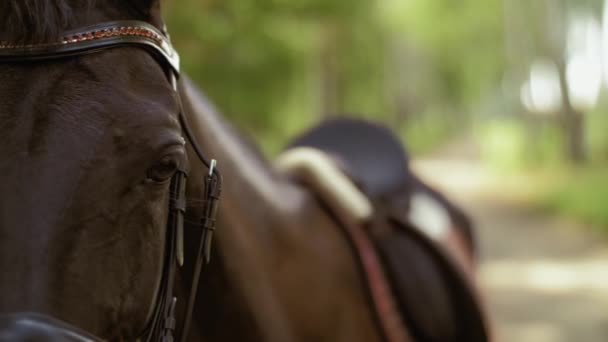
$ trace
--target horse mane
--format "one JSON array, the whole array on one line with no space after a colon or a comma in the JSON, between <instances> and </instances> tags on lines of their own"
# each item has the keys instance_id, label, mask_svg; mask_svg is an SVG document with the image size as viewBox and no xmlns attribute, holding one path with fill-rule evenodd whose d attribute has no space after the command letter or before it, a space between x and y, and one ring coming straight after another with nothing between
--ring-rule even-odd
<instances>
[{"instance_id":1,"label":"horse mane","mask_svg":"<svg viewBox=\"0 0 608 342\"><path fill-rule=\"evenodd\" d=\"M64 31L70 26L75 10L91 10L97 5L101 7L99 3L104 3L103 7L116 6L123 8L140 19L147 12L143 9L154 0L108 0L104 1L96 0L0 0L0 38L8 39L10 37L10 41L37 43L55 41L59 39Z\"/></svg>"}]
</instances>

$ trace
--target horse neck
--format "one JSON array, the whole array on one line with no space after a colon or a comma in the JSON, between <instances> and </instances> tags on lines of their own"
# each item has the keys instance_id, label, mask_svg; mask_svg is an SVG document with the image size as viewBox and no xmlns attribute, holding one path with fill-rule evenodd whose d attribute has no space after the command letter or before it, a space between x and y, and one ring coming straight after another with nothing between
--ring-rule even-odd
<instances>
[{"instance_id":1,"label":"horse neck","mask_svg":"<svg viewBox=\"0 0 608 342\"><path fill-rule=\"evenodd\" d=\"M218 289L218 293L207 294L211 296L229 297L234 290L244 302L236 303L231 299L231 304L242 306L240 311L247 311L254 320L254 324L262 329L263 340L289 341L288 327L283 320L284 315L276 297L272 280L272 268L280 252L280 244L298 239L287 223L302 214L302 203L306 201L306 196L298 189L275 173L272 169L235 131L215 110L201 93L189 80L185 79L182 83L182 99L187 118L197 140L207 157L216 159L224 180L218 226L218 238L213 242L221 259L222 276L232 289ZM200 167L196 161L191 161L191 174L188 178L203 179L205 169ZM204 275L212 277L219 275Z\"/></svg>"},{"instance_id":2,"label":"horse neck","mask_svg":"<svg viewBox=\"0 0 608 342\"><path fill-rule=\"evenodd\" d=\"M378 340L377 332L360 277L352 256L351 248L334 221L311 194L279 174L257 153L223 120L191 82L185 79L181 88L186 114L198 140L208 157L217 159L224 181L218 226L217 251L221 260L212 261L212 265L205 276L210 282L225 275L223 284L209 287L204 299L212 302L200 302L198 307L214 317L217 324L202 322L203 334L208 335L208 329L215 329L219 340L252 340L251 332L240 328L255 325L262 341L289 341L307 339L331 341ZM195 178L203 178L202 169L193 165L191 173ZM228 314L218 321L217 310L229 310ZM241 330L245 336L230 335L230 331ZM249 324L241 318L243 312L249 313Z\"/></svg>"},{"instance_id":3,"label":"horse neck","mask_svg":"<svg viewBox=\"0 0 608 342\"><path fill-rule=\"evenodd\" d=\"M182 93L187 120L192 127L197 140L208 158L217 160L224 180L220 210L222 231L231 231L235 226L240 227L238 233L251 240L252 246L263 254L272 256L277 242L290 237L291 233L297 233L289 229L290 225L285 221L292 221L302 214L302 207L311 198L285 177L277 173L252 146L246 144L244 139L238 136L236 130L225 121L197 88L186 78L182 83ZM196 161L192 161L192 172L202 179L200 172L206 172L205 168L201 168ZM272 229L273 226L282 226L286 229Z\"/></svg>"}]
</instances>

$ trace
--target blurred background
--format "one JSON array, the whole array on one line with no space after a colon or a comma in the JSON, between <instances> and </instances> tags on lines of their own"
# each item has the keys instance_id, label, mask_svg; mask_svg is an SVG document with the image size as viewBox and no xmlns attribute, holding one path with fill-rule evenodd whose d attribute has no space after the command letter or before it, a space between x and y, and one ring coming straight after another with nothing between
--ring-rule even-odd
<instances>
[{"instance_id":1,"label":"blurred background","mask_svg":"<svg viewBox=\"0 0 608 342\"><path fill-rule=\"evenodd\" d=\"M472 214L478 224L481 253L480 275L500 341L608 341L608 121L608 7L604 0L175 0L166 2L170 31L183 59L184 69L204 90L228 119L256 140L271 158L297 133L324 118L344 114L365 117L384 122L397 130L415 159L414 166L422 177L453 197Z\"/></svg>"}]
</instances>

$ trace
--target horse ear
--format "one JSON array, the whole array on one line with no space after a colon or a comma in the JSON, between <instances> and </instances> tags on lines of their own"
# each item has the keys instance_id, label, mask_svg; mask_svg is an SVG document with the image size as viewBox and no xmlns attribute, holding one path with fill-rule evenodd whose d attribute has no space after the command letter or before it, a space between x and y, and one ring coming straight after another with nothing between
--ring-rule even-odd
<instances>
[{"instance_id":1,"label":"horse ear","mask_svg":"<svg viewBox=\"0 0 608 342\"><path fill-rule=\"evenodd\" d=\"M162 24L161 7L161 0L135 0L134 3L140 13L144 14L151 23L156 26L160 28L164 25Z\"/></svg>"},{"instance_id":2,"label":"horse ear","mask_svg":"<svg viewBox=\"0 0 608 342\"><path fill-rule=\"evenodd\" d=\"M135 8L142 13L149 14L151 14L155 12L160 9L160 0L134 0L132 3Z\"/></svg>"}]
</instances>

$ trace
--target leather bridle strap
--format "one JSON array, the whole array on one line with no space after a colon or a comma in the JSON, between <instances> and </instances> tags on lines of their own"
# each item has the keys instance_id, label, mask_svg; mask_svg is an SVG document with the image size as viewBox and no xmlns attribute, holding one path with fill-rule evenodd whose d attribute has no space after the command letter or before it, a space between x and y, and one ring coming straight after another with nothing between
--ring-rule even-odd
<instances>
[{"instance_id":1,"label":"leather bridle strap","mask_svg":"<svg viewBox=\"0 0 608 342\"><path fill-rule=\"evenodd\" d=\"M172 46L166 34L160 31L154 26L146 22L138 21L112 21L65 32L64 36L57 42L38 44L23 44L0 41L0 61L46 60L92 53L108 48L112 48L120 46L133 45L150 49L159 57L163 67L170 66L174 75L178 77L180 73L180 61L179 56Z\"/></svg>"},{"instance_id":2,"label":"leather bridle strap","mask_svg":"<svg viewBox=\"0 0 608 342\"><path fill-rule=\"evenodd\" d=\"M161 31L149 23L140 21L111 21L67 32L61 39L55 42L40 44L23 44L12 42L0 41L0 62L20 62L41 61L95 53L106 49L130 46L143 48L150 52L167 72L168 80L177 93L177 80L180 74L179 56L172 46L168 35L165 30ZM171 184L171 194L167 232L167 241L161 282L152 318L138 340L171 342L176 329L175 312L176 299L173 295L173 284L175 280L175 265L183 262L183 249L182 245L184 217L186 208L185 189L187 174L183 168L173 176ZM215 229L215 220L221 190L222 178L215 164L215 160L209 161L204 155L192 132L182 107L179 118L184 133L198 158L209 170L205 183L203 217L200 224L202 230L199 250L195 262L195 268L183 325L180 333L182 342L187 338L202 265L209 262L212 236Z\"/></svg>"}]
</instances>

